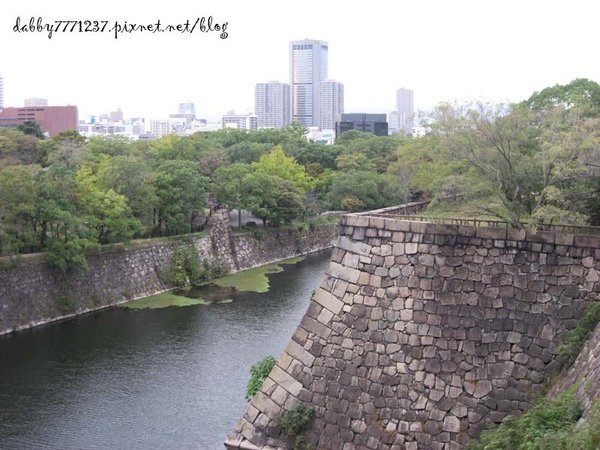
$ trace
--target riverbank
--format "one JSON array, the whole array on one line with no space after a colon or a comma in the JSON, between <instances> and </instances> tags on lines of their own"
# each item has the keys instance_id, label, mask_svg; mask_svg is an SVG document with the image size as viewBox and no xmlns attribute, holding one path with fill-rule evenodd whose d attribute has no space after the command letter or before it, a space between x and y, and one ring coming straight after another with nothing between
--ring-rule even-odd
<instances>
[{"instance_id":1,"label":"riverbank","mask_svg":"<svg viewBox=\"0 0 600 450\"><path fill-rule=\"evenodd\" d=\"M330 248L338 235L338 224L322 224L298 229L264 230L238 235L231 234L227 210L220 210L215 213L209 235L205 237L183 236L161 240L138 241L129 245L108 246L87 256L89 270L84 274L65 274L58 272L46 263L42 254L28 255L11 265L0 268L0 335L98 310L136 299L167 291L176 287L161 274L170 263L174 250L183 245L194 245L201 261L223 266L231 273Z\"/></svg>"}]
</instances>

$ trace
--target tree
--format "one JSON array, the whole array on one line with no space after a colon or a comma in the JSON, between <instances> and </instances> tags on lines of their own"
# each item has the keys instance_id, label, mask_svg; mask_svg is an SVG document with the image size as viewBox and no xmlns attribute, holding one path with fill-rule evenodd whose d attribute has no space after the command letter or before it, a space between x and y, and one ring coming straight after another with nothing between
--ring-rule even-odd
<instances>
[{"instance_id":1,"label":"tree","mask_svg":"<svg viewBox=\"0 0 600 450\"><path fill-rule=\"evenodd\" d=\"M333 209L341 209L350 208L354 210L363 209L374 209L385 206L397 200L391 191L389 183L384 176L372 171L354 170L353 171L341 172L332 175L331 185L327 196Z\"/></svg>"},{"instance_id":2,"label":"tree","mask_svg":"<svg viewBox=\"0 0 600 450\"><path fill-rule=\"evenodd\" d=\"M37 233L35 183L35 176L41 168L35 165L26 166L13 166L0 169L0 254L11 252L17 253L28 247L32 251L36 250Z\"/></svg>"},{"instance_id":3,"label":"tree","mask_svg":"<svg viewBox=\"0 0 600 450\"><path fill-rule=\"evenodd\" d=\"M40 247L47 250L46 256L48 263L65 272L69 271L82 272L87 271L87 261L85 257L85 250L92 248L97 248L97 236L87 217L84 213L78 193L78 188L73 169L63 165L54 165L47 170L41 170L36 175L36 220L39 225L39 231Z\"/></svg>"},{"instance_id":4,"label":"tree","mask_svg":"<svg viewBox=\"0 0 600 450\"><path fill-rule=\"evenodd\" d=\"M276 176L271 175L261 172L252 172L245 176L244 181L247 191L245 204L248 210L253 214L262 219L264 227L269 221L276 226L283 222L287 223L291 222L294 218L301 216L304 210L304 201L305 195L296 185L289 181Z\"/></svg>"},{"instance_id":5,"label":"tree","mask_svg":"<svg viewBox=\"0 0 600 450\"><path fill-rule=\"evenodd\" d=\"M564 109L579 108L585 117L600 117L600 84L584 78L580 78L572 81L566 85L557 85L543 89L541 92L536 92L530 96L528 100L524 102L524 106L533 111L544 112L559 107Z\"/></svg>"},{"instance_id":6,"label":"tree","mask_svg":"<svg viewBox=\"0 0 600 450\"><path fill-rule=\"evenodd\" d=\"M567 213L569 204L560 200L568 197L558 195L556 189L569 190L576 181L595 176L595 168L600 160L599 149L600 135L597 119L583 117L579 108L565 108L561 106L546 111L541 115L522 106L513 107L479 104L461 108L454 105L441 105L436 112L436 121L431 130L443 149L438 155L446 157L448 162L462 164L462 180L454 178L456 195L475 206L479 213L489 214L510 222L515 227L521 227L524 219L530 217L547 219L556 214L560 202L565 210L559 216L575 224L586 220L580 215ZM544 206L553 207L542 214Z\"/></svg>"},{"instance_id":7,"label":"tree","mask_svg":"<svg viewBox=\"0 0 600 450\"><path fill-rule=\"evenodd\" d=\"M314 181L307 174L305 168L296 162L293 158L286 156L281 146L276 146L271 152L260 157L259 161L252 163L253 169L257 172L279 177L280 178L291 182L300 189L306 192L314 187Z\"/></svg>"},{"instance_id":8,"label":"tree","mask_svg":"<svg viewBox=\"0 0 600 450\"><path fill-rule=\"evenodd\" d=\"M193 222L198 213L203 210L206 205L206 195L208 191L209 180L199 175L197 164L191 161L180 160L166 161L157 168L156 187L156 193L158 197L158 221L156 228L158 232L165 230L167 234L178 233L182 232L188 219L191 233L193 229Z\"/></svg>"},{"instance_id":9,"label":"tree","mask_svg":"<svg viewBox=\"0 0 600 450\"><path fill-rule=\"evenodd\" d=\"M80 214L85 215L86 226L95 229L95 237L100 244L128 241L138 232L142 230L142 225L133 215L131 209L127 203L127 198L111 189L104 191L99 185L98 179L88 167L79 170L76 175L77 187L77 196L81 205Z\"/></svg>"},{"instance_id":10,"label":"tree","mask_svg":"<svg viewBox=\"0 0 600 450\"><path fill-rule=\"evenodd\" d=\"M221 202L225 203L230 207L238 210L238 225L240 229L242 225L241 215L242 209L247 209L248 203L248 191L245 179L252 171L251 165L246 164L237 163L230 166L221 167L216 170L215 177L215 188L217 199Z\"/></svg>"},{"instance_id":11,"label":"tree","mask_svg":"<svg viewBox=\"0 0 600 450\"><path fill-rule=\"evenodd\" d=\"M34 136L39 139L43 139L46 137L41 127L37 122L33 121L25 121L24 123L17 126L17 129L25 134Z\"/></svg>"},{"instance_id":12,"label":"tree","mask_svg":"<svg viewBox=\"0 0 600 450\"><path fill-rule=\"evenodd\" d=\"M104 190L112 189L117 193L125 196L134 216L146 226L152 226L152 210L156 206L158 199L155 189L155 184L156 175L150 168L144 159L138 156L133 156L117 156L110 158L104 158L99 165L97 174L99 186Z\"/></svg>"}]
</instances>

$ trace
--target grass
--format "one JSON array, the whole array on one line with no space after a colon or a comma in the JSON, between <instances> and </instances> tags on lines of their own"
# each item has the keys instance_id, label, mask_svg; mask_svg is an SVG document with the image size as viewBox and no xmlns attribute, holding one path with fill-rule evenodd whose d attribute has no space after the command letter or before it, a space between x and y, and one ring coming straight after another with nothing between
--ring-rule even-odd
<instances>
[{"instance_id":1,"label":"grass","mask_svg":"<svg viewBox=\"0 0 600 450\"><path fill-rule=\"evenodd\" d=\"M137 310L142 309L156 309L174 306L180 307L201 304L210 304L210 302L200 298L190 298L178 295L171 292L166 292L159 294L135 300L119 305L124 308Z\"/></svg>"}]
</instances>

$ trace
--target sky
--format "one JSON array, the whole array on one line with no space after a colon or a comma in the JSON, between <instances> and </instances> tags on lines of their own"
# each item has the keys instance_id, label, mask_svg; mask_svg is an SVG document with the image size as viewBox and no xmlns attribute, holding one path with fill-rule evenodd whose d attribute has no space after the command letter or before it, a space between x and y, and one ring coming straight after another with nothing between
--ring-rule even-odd
<instances>
[{"instance_id":1,"label":"sky","mask_svg":"<svg viewBox=\"0 0 600 450\"><path fill-rule=\"evenodd\" d=\"M576 78L588 78L600 83L600 1L594 0L412 0L333 1L319 0L286 1L282 0L174 0L155 2L132 0L106 0L91 2L76 0L3 0L0 13L0 74L4 79L4 106L22 106L26 97L46 97L51 105L78 105L80 118L122 109L126 117L165 118L176 111L178 102L194 101L198 116L214 119L231 110L241 113L254 111L254 84L273 80L289 82L289 41L307 38L329 42L329 77L345 84L345 112L388 112L395 109L395 91L403 86L414 90L415 108L428 109L442 101L477 99L489 101L519 101L548 86L567 83ZM211 16L215 24L227 23L225 40L219 32L169 33L134 32L117 36L107 31L115 22L176 24ZM108 20L104 33L54 32L50 40L45 32L13 32L18 17L25 26L31 17L42 18L44 25L59 20Z\"/></svg>"}]
</instances>

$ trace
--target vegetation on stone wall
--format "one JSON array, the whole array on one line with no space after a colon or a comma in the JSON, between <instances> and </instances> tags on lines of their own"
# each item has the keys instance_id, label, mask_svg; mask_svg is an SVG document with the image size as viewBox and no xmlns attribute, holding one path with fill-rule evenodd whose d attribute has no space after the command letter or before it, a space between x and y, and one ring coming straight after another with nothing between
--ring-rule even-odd
<instances>
[{"instance_id":1,"label":"vegetation on stone wall","mask_svg":"<svg viewBox=\"0 0 600 450\"><path fill-rule=\"evenodd\" d=\"M222 277L228 271L220 262L212 263L201 259L198 251L193 242L186 242L178 245L174 250L169 264L159 270L158 275L163 282L169 285L173 285L181 288L189 286L198 286L210 279Z\"/></svg>"},{"instance_id":2,"label":"vegetation on stone wall","mask_svg":"<svg viewBox=\"0 0 600 450\"><path fill-rule=\"evenodd\" d=\"M289 437L294 438L294 450L307 450L313 447L304 443L304 433L308 428L315 414L315 409L302 403L300 403L288 411L275 417L275 421Z\"/></svg>"},{"instance_id":3,"label":"vegetation on stone wall","mask_svg":"<svg viewBox=\"0 0 600 450\"><path fill-rule=\"evenodd\" d=\"M574 394L575 388L570 388L554 400L542 399L531 409L519 417L509 416L504 419L501 424L483 432L479 441L471 442L465 449L470 450L562 450L566 449L581 450L595 450L600 443L600 405L596 405L589 417L587 425L574 430L575 425L580 418L583 411Z\"/></svg>"},{"instance_id":4,"label":"vegetation on stone wall","mask_svg":"<svg viewBox=\"0 0 600 450\"><path fill-rule=\"evenodd\" d=\"M574 363L581 351L589 335L600 321L600 302L595 302L588 305L584 317L580 319L576 327L568 333L566 340L558 349L560 355L565 361L568 366Z\"/></svg>"},{"instance_id":5,"label":"vegetation on stone wall","mask_svg":"<svg viewBox=\"0 0 600 450\"><path fill-rule=\"evenodd\" d=\"M267 377L277 362L274 357L269 355L264 358L260 361L252 366L250 370L251 375L247 385L245 398L249 402L260 390L264 381Z\"/></svg>"}]
</instances>

